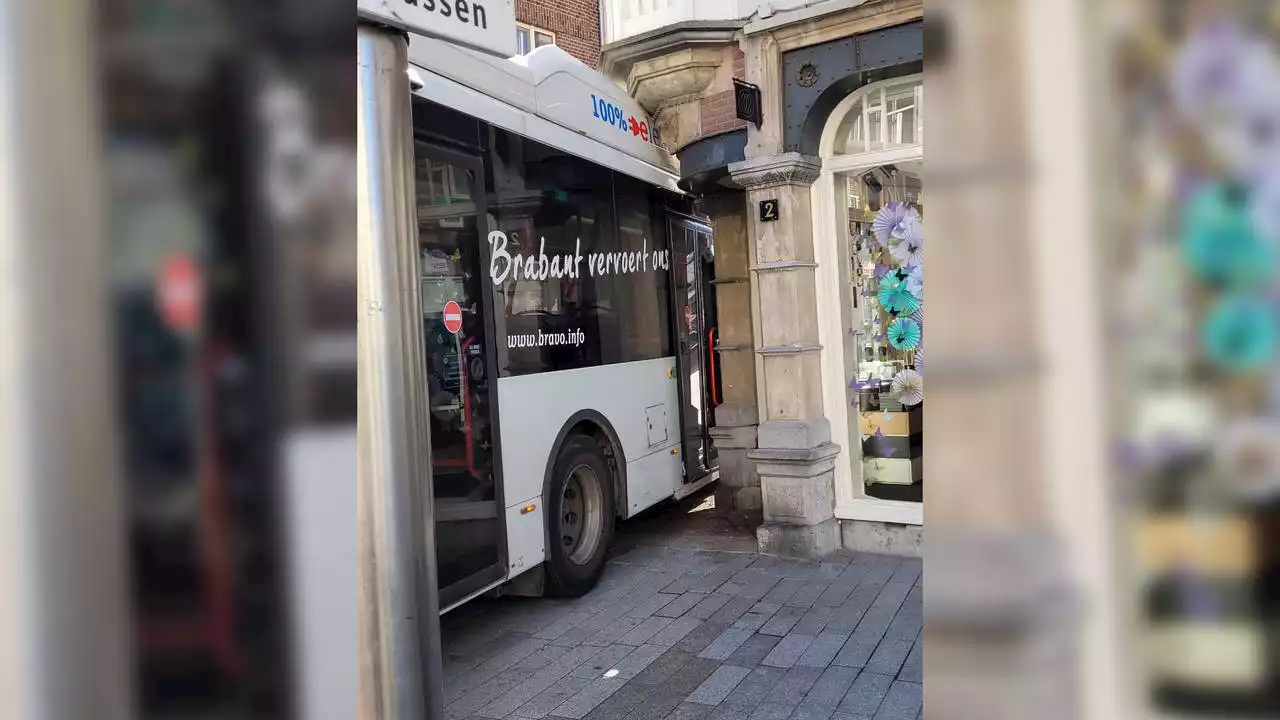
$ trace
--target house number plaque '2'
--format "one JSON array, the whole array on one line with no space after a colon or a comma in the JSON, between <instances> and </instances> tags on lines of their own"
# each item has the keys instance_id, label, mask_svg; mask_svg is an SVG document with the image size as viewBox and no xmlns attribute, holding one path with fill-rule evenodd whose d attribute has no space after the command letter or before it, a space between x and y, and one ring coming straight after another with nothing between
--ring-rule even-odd
<instances>
[{"instance_id":1,"label":"house number plaque '2'","mask_svg":"<svg viewBox=\"0 0 1280 720\"><path fill-rule=\"evenodd\" d=\"M760 200L759 204L759 220L763 222L777 221L780 216L779 200L775 199Z\"/></svg>"}]
</instances>

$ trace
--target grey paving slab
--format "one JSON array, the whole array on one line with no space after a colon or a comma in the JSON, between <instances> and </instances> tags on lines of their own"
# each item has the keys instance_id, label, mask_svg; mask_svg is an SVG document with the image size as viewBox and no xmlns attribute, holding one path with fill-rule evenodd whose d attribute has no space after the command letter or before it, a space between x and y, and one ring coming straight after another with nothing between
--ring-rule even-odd
<instances>
[{"instance_id":1,"label":"grey paving slab","mask_svg":"<svg viewBox=\"0 0 1280 720\"><path fill-rule=\"evenodd\" d=\"M567 673L578 677L599 678L629 655L636 649L632 646L613 644L602 649L572 669Z\"/></svg>"},{"instance_id":2,"label":"grey paving slab","mask_svg":"<svg viewBox=\"0 0 1280 720\"><path fill-rule=\"evenodd\" d=\"M760 664L782 638L775 636L754 634L728 658L727 662L738 665L753 666Z\"/></svg>"},{"instance_id":3,"label":"grey paving slab","mask_svg":"<svg viewBox=\"0 0 1280 720\"><path fill-rule=\"evenodd\" d=\"M581 645L594 636L598 632L598 628L585 626L581 625L572 629L550 642L552 646L562 646L566 648L576 647Z\"/></svg>"},{"instance_id":4,"label":"grey paving slab","mask_svg":"<svg viewBox=\"0 0 1280 720\"><path fill-rule=\"evenodd\" d=\"M680 649L698 655L717 638L730 626L724 625L716 625L709 622L703 622L674 646Z\"/></svg>"},{"instance_id":5,"label":"grey paving slab","mask_svg":"<svg viewBox=\"0 0 1280 720\"><path fill-rule=\"evenodd\" d=\"M681 703L665 717L669 720L702 720L708 716L713 709L710 705L694 703Z\"/></svg>"},{"instance_id":6,"label":"grey paving slab","mask_svg":"<svg viewBox=\"0 0 1280 720\"><path fill-rule=\"evenodd\" d=\"M635 627L618 639L617 643L634 646L638 646L647 642L674 622L673 618L657 617L647 617Z\"/></svg>"},{"instance_id":7,"label":"grey paving slab","mask_svg":"<svg viewBox=\"0 0 1280 720\"><path fill-rule=\"evenodd\" d=\"M584 621L595 614L594 612L578 611L570 611L562 614L557 618L542 628L531 634L531 637L551 641L563 635L567 632L578 626Z\"/></svg>"},{"instance_id":8,"label":"grey paving slab","mask_svg":"<svg viewBox=\"0 0 1280 720\"><path fill-rule=\"evenodd\" d=\"M752 612L748 612L741 616L734 622L733 627L740 629L747 630L753 633L761 629L764 625L772 616L772 614Z\"/></svg>"},{"instance_id":9,"label":"grey paving slab","mask_svg":"<svg viewBox=\"0 0 1280 720\"><path fill-rule=\"evenodd\" d=\"M586 720L622 720L630 714L641 704L647 701L655 689L649 687L624 683L622 687L609 696L586 715Z\"/></svg>"},{"instance_id":10,"label":"grey paving slab","mask_svg":"<svg viewBox=\"0 0 1280 720\"><path fill-rule=\"evenodd\" d=\"M790 720L830 720L835 711L834 708L823 706L812 703L806 701L797 706L790 717Z\"/></svg>"},{"instance_id":11,"label":"grey paving slab","mask_svg":"<svg viewBox=\"0 0 1280 720\"><path fill-rule=\"evenodd\" d=\"M895 570L891 580L893 582L905 582L913 585L922 577L923 561L918 558L903 558Z\"/></svg>"},{"instance_id":12,"label":"grey paving slab","mask_svg":"<svg viewBox=\"0 0 1280 720\"><path fill-rule=\"evenodd\" d=\"M685 592L674 599L660 609L653 613L657 616L676 618L680 617L703 601L707 596L701 593Z\"/></svg>"},{"instance_id":13,"label":"grey paving slab","mask_svg":"<svg viewBox=\"0 0 1280 720\"><path fill-rule=\"evenodd\" d=\"M482 709L525 680L532 674L527 671L508 670L481 683L450 702L446 699L446 710L454 714L467 716L476 714Z\"/></svg>"},{"instance_id":14,"label":"grey paving slab","mask_svg":"<svg viewBox=\"0 0 1280 720\"><path fill-rule=\"evenodd\" d=\"M856 667L863 667L869 660L909 591L909 586L902 583L888 583L884 587L877 599L863 616L856 629L835 660L834 664Z\"/></svg>"},{"instance_id":15,"label":"grey paving slab","mask_svg":"<svg viewBox=\"0 0 1280 720\"><path fill-rule=\"evenodd\" d=\"M631 681L633 683L647 685L660 685L664 683L681 667L693 658L693 654L673 649L668 649L635 676Z\"/></svg>"},{"instance_id":16,"label":"grey paving slab","mask_svg":"<svg viewBox=\"0 0 1280 720\"><path fill-rule=\"evenodd\" d=\"M783 637L762 662L762 664L778 667L793 667L815 638L811 635L803 635L792 633Z\"/></svg>"},{"instance_id":17,"label":"grey paving slab","mask_svg":"<svg viewBox=\"0 0 1280 720\"><path fill-rule=\"evenodd\" d=\"M618 678L605 678L601 677L592 680L579 691L553 710L552 714L561 717L575 720L583 718L623 686L626 682Z\"/></svg>"},{"instance_id":18,"label":"grey paving slab","mask_svg":"<svg viewBox=\"0 0 1280 720\"><path fill-rule=\"evenodd\" d=\"M754 710L755 706L747 707L731 704L726 702L718 706L711 708L711 712L706 716L706 720L746 720Z\"/></svg>"},{"instance_id":19,"label":"grey paving slab","mask_svg":"<svg viewBox=\"0 0 1280 720\"><path fill-rule=\"evenodd\" d=\"M834 666L826 669L813 685L802 701L800 706L806 706L825 709L828 714L833 713L843 700L858 674L857 669Z\"/></svg>"},{"instance_id":20,"label":"grey paving slab","mask_svg":"<svg viewBox=\"0 0 1280 720\"><path fill-rule=\"evenodd\" d=\"M707 620L714 614L732 600L732 596L718 593L714 593L704 596L704 599L686 613L687 616L696 618L700 620Z\"/></svg>"},{"instance_id":21,"label":"grey paving slab","mask_svg":"<svg viewBox=\"0 0 1280 720\"><path fill-rule=\"evenodd\" d=\"M791 630L791 632L810 635L818 635L835 616L837 612L837 608L821 606L814 606L806 612Z\"/></svg>"},{"instance_id":22,"label":"grey paving slab","mask_svg":"<svg viewBox=\"0 0 1280 720\"><path fill-rule=\"evenodd\" d=\"M922 629L923 614L922 591L919 587L913 586L906 596L886 630L885 637L893 639L913 639Z\"/></svg>"},{"instance_id":23,"label":"grey paving slab","mask_svg":"<svg viewBox=\"0 0 1280 720\"><path fill-rule=\"evenodd\" d=\"M555 709L590 683L591 679L572 676L566 676L555 682L550 687L519 707L512 713L510 717L527 718L534 720L539 720L549 715Z\"/></svg>"},{"instance_id":24,"label":"grey paving slab","mask_svg":"<svg viewBox=\"0 0 1280 720\"><path fill-rule=\"evenodd\" d=\"M788 634L804 615L808 612L801 608L784 606L769 619L759 630L761 634L782 636Z\"/></svg>"},{"instance_id":25,"label":"grey paving slab","mask_svg":"<svg viewBox=\"0 0 1280 720\"><path fill-rule=\"evenodd\" d=\"M898 676L900 680L915 682L923 682L922 661L923 643L922 639L918 637L899 671Z\"/></svg>"},{"instance_id":26,"label":"grey paving slab","mask_svg":"<svg viewBox=\"0 0 1280 720\"><path fill-rule=\"evenodd\" d=\"M893 681L893 677L867 672L861 672L853 682L848 692L838 707L838 711L856 716L869 718L874 716Z\"/></svg>"},{"instance_id":27,"label":"grey paving slab","mask_svg":"<svg viewBox=\"0 0 1280 720\"><path fill-rule=\"evenodd\" d=\"M644 644L637 648L630 654L615 664L613 669L618 670L618 677L627 680L633 678L648 667L667 651L665 647L649 644Z\"/></svg>"},{"instance_id":28,"label":"grey paving slab","mask_svg":"<svg viewBox=\"0 0 1280 720\"><path fill-rule=\"evenodd\" d=\"M764 602L769 602L773 603L784 604L792 598L805 584L806 580L799 578L790 578L784 577L767 593L760 599Z\"/></svg>"},{"instance_id":29,"label":"grey paving slab","mask_svg":"<svg viewBox=\"0 0 1280 720\"><path fill-rule=\"evenodd\" d=\"M582 642L585 645L607 646L616 643L618 639L639 625L642 621L634 618L620 617L597 631L590 637Z\"/></svg>"},{"instance_id":30,"label":"grey paving slab","mask_svg":"<svg viewBox=\"0 0 1280 720\"><path fill-rule=\"evenodd\" d=\"M914 639L908 640L885 637L881 640L864 666L867 671L896 677L915 643Z\"/></svg>"},{"instance_id":31,"label":"grey paving slab","mask_svg":"<svg viewBox=\"0 0 1280 720\"><path fill-rule=\"evenodd\" d=\"M587 658L581 658L585 651L566 651L564 656L538 666L524 668L531 673L526 679L495 698L488 704L479 710L477 714L494 718L504 718L554 685L566 676L571 674L584 664L591 661Z\"/></svg>"},{"instance_id":32,"label":"grey paving slab","mask_svg":"<svg viewBox=\"0 0 1280 720\"><path fill-rule=\"evenodd\" d=\"M627 612L625 616L636 618L647 618L653 615L665 607L679 596L674 594L666 593L657 593L639 604Z\"/></svg>"},{"instance_id":33,"label":"grey paving slab","mask_svg":"<svg viewBox=\"0 0 1280 720\"><path fill-rule=\"evenodd\" d=\"M915 683L900 681L894 681L890 687L875 715L873 720L914 720L922 707L922 685Z\"/></svg>"},{"instance_id":34,"label":"grey paving slab","mask_svg":"<svg viewBox=\"0 0 1280 720\"><path fill-rule=\"evenodd\" d=\"M770 694L769 701L794 707L800 703L808 693L814 684L822 674L822 670L811 668L791 668L774 687Z\"/></svg>"},{"instance_id":35,"label":"grey paving slab","mask_svg":"<svg viewBox=\"0 0 1280 720\"><path fill-rule=\"evenodd\" d=\"M761 600L768 595L769 592L781 582L782 578L766 577L759 581L748 585L736 595L740 597L757 600Z\"/></svg>"},{"instance_id":36,"label":"grey paving slab","mask_svg":"<svg viewBox=\"0 0 1280 720\"><path fill-rule=\"evenodd\" d=\"M716 668L684 701L710 705L719 705L751 672L750 668L728 665L722 665Z\"/></svg>"},{"instance_id":37,"label":"grey paving slab","mask_svg":"<svg viewBox=\"0 0 1280 720\"><path fill-rule=\"evenodd\" d=\"M732 624L736 622L748 612L754 606L755 602L752 598L734 597L731 600L709 617L707 618L708 622L716 624Z\"/></svg>"},{"instance_id":38,"label":"grey paving slab","mask_svg":"<svg viewBox=\"0 0 1280 720\"><path fill-rule=\"evenodd\" d=\"M569 653L572 648L556 645L547 645L512 666L513 668L537 671L555 662Z\"/></svg>"},{"instance_id":39,"label":"grey paving slab","mask_svg":"<svg viewBox=\"0 0 1280 720\"><path fill-rule=\"evenodd\" d=\"M716 661L694 657L678 668L661 688L663 694L668 694L678 700L683 700L708 678L721 664Z\"/></svg>"},{"instance_id":40,"label":"grey paving slab","mask_svg":"<svg viewBox=\"0 0 1280 720\"><path fill-rule=\"evenodd\" d=\"M720 660L725 660L729 657L754 634L752 630L730 627L724 631L702 650L698 653L698 657Z\"/></svg>"},{"instance_id":41,"label":"grey paving slab","mask_svg":"<svg viewBox=\"0 0 1280 720\"><path fill-rule=\"evenodd\" d=\"M800 587L784 604L796 607L809 608L813 606L816 601L829 587L831 581L823 580L810 580Z\"/></svg>"},{"instance_id":42,"label":"grey paving slab","mask_svg":"<svg viewBox=\"0 0 1280 720\"><path fill-rule=\"evenodd\" d=\"M828 607L838 607L844 603L873 565L869 562L859 562L846 566L843 570L816 601L814 605Z\"/></svg>"},{"instance_id":43,"label":"grey paving slab","mask_svg":"<svg viewBox=\"0 0 1280 720\"><path fill-rule=\"evenodd\" d=\"M662 592L672 594L682 594L690 591L693 586L707 575L707 571L691 570L686 572L664 587L662 588Z\"/></svg>"},{"instance_id":44,"label":"grey paving slab","mask_svg":"<svg viewBox=\"0 0 1280 720\"><path fill-rule=\"evenodd\" d=\"M721 703L735 705L743 708L753 708L757 705L769 699L774 688L789 671L785 669L762 666L753 668L750 673Z\"/></svg>"},{"instance_id":45,"label":"grey paving slab","mask_svg":"<svg viewBox=\"0 0 1280 720\"><path fill-rule=\"evenodd\" d=\"M765 702L757 706L750 716L749 720L787 720L795 709L795 705L784 704L773 702Z\"/></svg>"},{"instance_id":46,"label":"grey paving slab","mask_svg":"<svg viewBox=\"0 0 1280 720\"><path fill-rule=\"evenodd\" d=\"M782 609L782 604L779 602L774 602L762 600L752 605L749 612L765 614L770 616Z\"/></svg>"},{"instance_id":47,"label":"grey paving slab","mask_svg":"<svg viewBox=\"0 0 1280 720\"><path fill-rule=\"evenodd\" d=\"M693 584L690 588L691 591L708 594L716 592L718 588L726 583L733 577L737 570L733 568L722 568L713 571Z\"/></svg>"},{"instance_id":48,"label":"grey paving slab","mask_svg":"<svg viewBox=\"0 0 1280 720\"><path fill-rule=\"evenodd\" d=\"M851 634L847 632L822 632L815 637L813 641L796 661L796 665L811 667L825 668L830 665L839 653Z\"/></svg>"},{"instance_id":49,"label":"grey paving slab","mask_svg":"<svg viewBox=\"0 0 1280 720\"><path fill-rule=\"evenodd\" d=\"M649 644L670 647L674 646L702 624L695 618L677 618L673 623L660 630L649 639Z\"/></svg>"}]
</instances>

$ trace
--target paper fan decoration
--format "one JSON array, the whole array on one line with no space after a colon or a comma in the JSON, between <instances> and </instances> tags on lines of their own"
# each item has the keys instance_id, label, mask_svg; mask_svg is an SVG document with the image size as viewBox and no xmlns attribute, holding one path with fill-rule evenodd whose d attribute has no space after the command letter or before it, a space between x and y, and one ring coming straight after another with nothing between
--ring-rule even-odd
<instances>
[{"instance_id":1,"label":"paper fan decoration","mask_svg":"<svg viewBox=\"0 0 1280 720\"><path fill-rule=\"evenodd\" d=\"M882 246L888 246L892 235L896 232L900 232L899 227L908 215L909 210L907 204L900 202L889 202L878 213L872 224L872 228L875 239Z\"/></svg>"},{"instance_id":2,"label":"paper fan decoration","mask_svg":"<svg viewBox=\"0 0 1280 720\"><path fill-rule=\"evenodd\" d=\"M923 266L918 264L908 268L905 283L908 290L917 298L921 298L923 293Z\"/></svg>"},{"instance_id":3,"label":"paper fan decoration","mask_svg":"<svg viewBox=\"0 0 1280 720\"><path fill-rule=\"evenodd\" d=\"M880 288L878 298L881 306L888 312L895 315L906 315L917 311L921 305L920 300L910 292L905 284L897 283L883 283Z\"/></svg>"},{"instance_id":4,"label":"paper fan decoration","mask_svg":"<svg viewBox=\"0 0 1280 720\"><path fill-rule=\"evenodd\" d=\"M1275 260L1273 249L1262 240L1255 227L1254 216L1242 191L1236 191L1222 185L1213 185L1202 190L1193 197L1182 217L1181 246L1184 260L1202 280L1236 286L1254 284L1264 281L1271 275Z\"/></svg>"},{"instance_id":5,"label":"paper fan decoration","mask_svg":"<svg viewBox=\"0 0 1280 720\"><path fill-rule=\"evenodd\" d=\"M1275 319L1269 306L1264 300L1245 296L1227 296L1219 301L1210 313L1202 329L1202 340L1208 357L1218 366L1232 372L1250 372L1264 367L1274 354L1276 343ZM893 329L890 325L890 339L892 343Z\"/></svg>"},{"instance_id":6,"label":"paper fan decoration","mask_svg":"<svg viewBox=\"0 0 1280 720\"><path fill-rule=\"evenodd\" d=\"M923 264L923 221L915 214L909 214L900 224L901 231L891 235L890 253L901 264L905 266L917 266Z\"/></svg>"},{"instance_id":7,"label":"paper fan decoration","mask_svg":"<svg viewBox=\"0 0 1280 720\"><path fill-rule=\"evenodd\" d=\"M913 362L914 368L917 372L922 373L924 372L924 359L923 342L921 341L914 350Z\"/></svg>"},{"instance_id":8,"label":"paper fan decoration","mask_svg":"<svg viewBox=\"0 0 1280 720\"><path fill-rule=\"evenodd\" d=\"M891 388L894 395L902 405L907 406L919 405L923 400L923 379L920 373L914 370L907 369L900 372L893 379Z\"/></svg>"},{"instance_id":9,"label":"paper fan decoration","mask_svg":"<svg viewBox=\"0 0 1280 720\"><path fill-rule=\"evenodd\" d=\"M921 339L921 329L919 324L909 318L898 317L888 326L888 339L891 346L897 350L908 351L914 349L919 343Z\"/></svg>"}]
</instances>

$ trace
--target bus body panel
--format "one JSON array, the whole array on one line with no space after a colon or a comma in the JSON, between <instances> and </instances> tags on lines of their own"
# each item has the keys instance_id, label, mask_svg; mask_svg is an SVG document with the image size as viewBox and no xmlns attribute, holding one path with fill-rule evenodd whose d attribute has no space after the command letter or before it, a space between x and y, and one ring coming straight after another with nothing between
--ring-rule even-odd
<instances>
[{"instance_id":1,"label":"bus body panel","mask_svg":"<svg viewBox=\"0 0 1280 720\"><path fill-rule=\"evenodd\" d=\"M557 449L556 440L570 418L583 409L602 414L617 435L626 464L627 506L618 510L628 518L675 494L682 484L679 450L678 402L674 374L675 358L666 358L504 378L498 381L504 479L507 499L509 577L514 577L546 560L543 489L548 465ZM662 418L665 424L651 434L649 418ZM533 512L521 513L530 504L537 506Z\"/></svg>"},{"instance_id":2,"label":"bus body panel","mask_svg":"<svg viewBox=\"0 0 1280 720\"><path fill-rule=\"evenodd\" d=\"M529 554L527 547L518 547L516 543L527 543L529 533L515 525L536 526L542 546L542 497L549 460L557 450L556 440L568 420L581 410L590 410L604 417L618 437L626 467L628 506L619 510L627 518L674 494L683 482L678 451L680 432L674 357L501 378L497 381L502 443L501 457L508 506L510 555L515 575L514 557ZM519 510L529 504L538 505L538 511L519 516ZM650 430L650 419L661 424Z\"/></svg>"}]
</instances>

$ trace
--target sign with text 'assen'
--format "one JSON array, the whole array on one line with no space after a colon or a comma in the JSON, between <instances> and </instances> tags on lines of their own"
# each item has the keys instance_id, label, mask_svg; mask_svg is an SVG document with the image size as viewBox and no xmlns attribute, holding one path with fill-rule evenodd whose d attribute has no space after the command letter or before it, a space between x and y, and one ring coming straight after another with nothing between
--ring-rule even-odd
<instances>
[{"instance_id":1,"label":"sign with text 'assen'","mask_svg":"<svg viewBox=\"0 0 1280 720\"><path fill-rule=\"evenodd\" d=\"M358 0L358 13L361 17L402 29L408 32L447 40L505 57L517 55L514 0Z\"/></svg>"}]
</instances>

